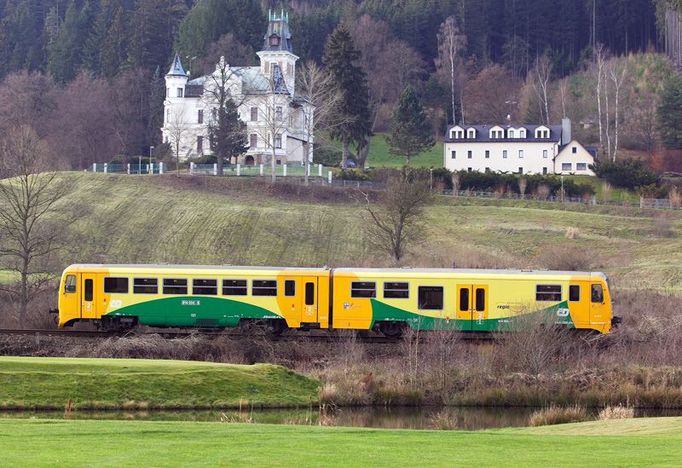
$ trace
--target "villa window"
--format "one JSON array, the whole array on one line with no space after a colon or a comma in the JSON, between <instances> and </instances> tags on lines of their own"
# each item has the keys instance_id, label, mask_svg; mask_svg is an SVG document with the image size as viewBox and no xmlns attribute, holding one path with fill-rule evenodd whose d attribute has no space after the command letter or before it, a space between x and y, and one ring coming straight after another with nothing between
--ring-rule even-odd
<instances>
[{"instance_id":1,"label":"villa window","mask_svg":"<svg viewBox=\"0 0 682 468\"><path fill-rule=\"evenodd\" d=\"M274 147L277 148L282 148L282 135L280 134L276 134L274 138Z\"/></svg>"},{"instance_id":2,"label":"villa window","mask_svg":"<svg viewBox=\"0 0 682 468\"><path fill-rule=\"evenodd\" d=\"M256 107L251 107L250 110L250 119L253 123L254 122L258 121L258 108Z\"/></svg>"},{"instance_id":3,"label":"villa window","mask_svg":"<svg viewBox=\"0 0 682 468\"><path fill-rule=\"evenodd\" d=\"M251 134L250 137L250 147L252 148L256 148L258 145L258 135L256 134Z\"/></svg>"},{"instance_id":4,"label":"villa window","mask_svg":"<svg viewBox=\"0 0 682 468\"><path fill-rule=\"evenodd\" d=\"M177 92L176 96L179 98L182 98L183 96L184 89L182 88L177 88Z\"/></svg>"},{"instance_id":5,"label":"villa window","mask_svg":"<svg viewBox=\"0 0 682 468\"><path fill-rule=\"evenodd\" d=\"M486 159L490 158L490 150L485 150L485 157Z\"/></svg>"},{"instance_id":6,"label":"villa window","mask_svg":"<svg viewBox=\"0 0 682 468\"><path fill-rule=\"evenodd\" d=\"M203 136L197 136L197 152L201 154L203 153Z\"/></svg>"},{"instance_id":7,"label":"villa window","mask_svg":"<svg viewBox=\"0 0 682 468\"><path fill-rule=\"evenodd\" d=\"M201 108L198 112L197 118L198 124L203 124L204 122L204 112Z\"/></svg>"},{"instance_id":8,"label":"villa window","mask_svg":"<svg viewBox=\"0 0 682 468\"><path fill-rule=\"evenodd\" d=\"M508 152L507 150L503 150L503 157L505 160L508 156Z\"/></svg>"},{"instance_id":9,"label":"villa window","mask_svg":"<svg viewBox=\"0 0 682 468\"><path fill-rule=\"evenodd\" d=\"M467 157L468 159L472 159L473 154L472 150L468 150L467 153Z\"/></svg>"},{"instance_id":10,"label":"villa window","mask_svg":"<svg viewBox=\"0 0 682 468\"><path fill-rule=\"evenodd\" d=\"M520 149L519 152L519 158L524 158L524 150Z\"/></svg>"}]
</instances>

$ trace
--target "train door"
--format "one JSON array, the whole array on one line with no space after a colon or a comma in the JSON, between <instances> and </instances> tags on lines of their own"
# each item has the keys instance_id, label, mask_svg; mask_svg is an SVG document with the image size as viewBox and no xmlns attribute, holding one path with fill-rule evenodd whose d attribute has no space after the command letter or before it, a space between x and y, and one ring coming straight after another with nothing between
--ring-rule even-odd
<instances>
[{"instance_id":1,"label":"train door","mask_svg":"<svg viewBox=\"0 0 682 468\"><path fill-rule=\"evenodd\" d=\"M590 320L590 285L589 281L578 281L569 283L568 309L569 309L570 318L575 326L579 328L586 326Z\"/></svg>"},{"instance_id":2,"label":"train door","mask_svg":"<svg viewBox=\"0 0 682 468\"><path fill-rule=\"evenodd\" d=\"M93 273L81 273L81 289L82 293L81 298L81 318L87 319L90 318L98 318L97 311L97 300L99 296L97 285L97 275Z\"/></svg>"},{"instance_id":3,"label":"train door","mask_svg":"<svg viewBox=\"0 0 682 468\"><path fill-rule=\"evenodd\" d=\"M457 319L462 322L461 329L467 331L489 331L488 316L488 285L475 285L458 285L458 290Z\"/></svg>"},{"instance_id":4,"label":"train door","mask_svg":"<svg viewBox=\"0 0 682 468\"><path fill-rule=\"evenodd\" d=\"M318 311L318 277L311 276L301 278L303 286L301 323L304 324L319 324Z\"/></svg>"},{"instance_id":5,"label":"train door","mask_svg":"<svg viewBox=\"0 0 682 468\"><path fill-rule=\"evenodd\" d=\"M280 311L290 327L296 327L300 321L301 309L300 286L300 277L296 276L285 276L280 279L281 283L278 288L283 292L278 299L280 307Z\"/></svg>"}]
</instances>

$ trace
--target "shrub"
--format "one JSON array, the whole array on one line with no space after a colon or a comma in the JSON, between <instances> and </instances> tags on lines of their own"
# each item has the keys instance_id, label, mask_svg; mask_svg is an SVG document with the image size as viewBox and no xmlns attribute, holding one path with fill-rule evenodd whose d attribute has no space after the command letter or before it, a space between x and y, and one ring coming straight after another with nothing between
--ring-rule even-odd
<instances>
[{"instance_id":1,"label":"shrub","mask_svg":"<svg viewBox=\"0 0 682 468\"><path fill-rule=\"evenodd\" d=\"M614 186L623 188L632 189L658 183L659 177L648 169L642 161L633 159L627 159L615 162L600 160L590 167L600 179L604 179Z\"/></svg>"},{"instance_id":2,"label":"shrub","mask_svg":"<svg viewBox=\"0 0 682 468\"><path fill-rule=\"evenodd\" d=\"M607 406L599 412L598 419L600 420L625 419L634 418L634 408L626 407L619 405L613 407L611 406Z\"/></svg>"},{"instance_id":3,"label":"shrub","mask_svg":"<svg viewBox=\"0 0 682 468\"><path fill-rule=\"evenodd\" d=\"M313 164L321 164L325 166L337 166L340 164L342 157L342 153L339 149L332 147L328 146L314 145L314 149Z\"/></svg>"},{"instance_id":4,"label":"shrub","mask_svg":"<svg viewBox=\"0 0 682 468\"><path fill-rule=\"evenodd\" d=\"M536 411L529 417L529 426L539 426L561 424L585 421L587 417L585 409L577 406L565 407L560 407L553 405L549 407Z\"/></svg>"}]
</instances>

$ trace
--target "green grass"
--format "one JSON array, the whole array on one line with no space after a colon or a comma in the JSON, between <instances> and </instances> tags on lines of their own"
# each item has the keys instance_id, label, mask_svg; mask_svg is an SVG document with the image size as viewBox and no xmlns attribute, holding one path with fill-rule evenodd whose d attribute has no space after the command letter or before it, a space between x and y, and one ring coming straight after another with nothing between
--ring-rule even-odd
<instances>
[{"instance_id":1,"label":"green grass","mask_svg":"<svg viewBox=\"0 0 682 468\"><path fill-rule=\"evenodd\" d=\"M317 401L318 382L290 371L280 366L261 364L250 366L195 362L116 359L36 358L0 357L0 408L64 408L69 400L75 408L204 408L248 406L304 406Z\"/></svg>"},{"instance_id":2,"label":"green grass","mask_svg":"<svg viewBox=\"0 0 682 468\"><path fill-rule=\"evenodd\" d=\"M159 177L72 173L61 175L73 190L59 205L65 210L78 212L78 218L68 226L69 248L64 264L79 262L144 263L176 263L303 266L379 266L392 264L386 255L371 248L364 234L365 211L349 204L299 201L274 197L263 193L263 187L244 184L242 189L229 191L202 186L204 178L192 179L197 187L175 188L173 176ZM405 265L429 267L471 266L476 267L540 267L557 247L589 251L593 267L606 272L619 288L645 288L682 293L682 212L669 212L664 230L650 212L617 208L578 208L574 211L562 210L560 204L519 201L482 200L441 197L438 203L426 210L422 243L413 247ZM574 239L566 238L568 229L574 230Z\"/></svg>"},{"instance_id":3,"label":"green grass","mask_svg":"<svg viewBox=\"0 0 682 468\"><path fill-rule=\"evenodd\" d=\"M365 429L325 427L252 425L209 423L105 421L0 420L0 441L4 466L100 466L104 465L127 466L231 465L248 466L497 466L675 466L682 458L682 418L637 420L635 431L631 422L615 421L567 425L563 427L465 432Z\"/></svg>"},{"instance_id":4,"label":"green grass","mask_svg":"<svg viewBox=\"0 0 682 468\"><path fill-rule=\"evenodd\" d=\"M386 134L377 134L371 138L370 149L366 164L369 167L402 167L405 163L404 158L396 156L390 154L388 145L385 138ZM443 166L444 162L443 147L443 143L438 141L431 150L425 152L413 157L410 164L415 167L438 168Z\"/></svg>"}]
</instances>

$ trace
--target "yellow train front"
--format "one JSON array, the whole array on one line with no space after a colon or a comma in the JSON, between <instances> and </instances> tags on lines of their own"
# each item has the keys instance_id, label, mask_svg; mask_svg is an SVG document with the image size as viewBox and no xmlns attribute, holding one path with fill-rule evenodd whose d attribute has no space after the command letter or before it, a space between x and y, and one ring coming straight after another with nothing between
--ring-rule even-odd
<instances>
[{"instance_id":1,"label":"yellow train front","mask_svg":"<svg viewBox=\"0 0 682 468\"><path fill-rule=\"evenodd\" d=\"M608 333L616 319L612 317L611 299L607 278L603 273L500 270L312 268L308 269L255 267L158 265L72 265L63 272L59 294L59 327L68 326L78 321L92 321L106 329L123 329L135 326L219 328L234 327L247 322L257 321L278 332L288 328L378 330L388 336L398 337L407 327L417 330L455 329L465 332L509 330L529 319L536 319L544 323Z\"/></svg>"}]
</instances>

